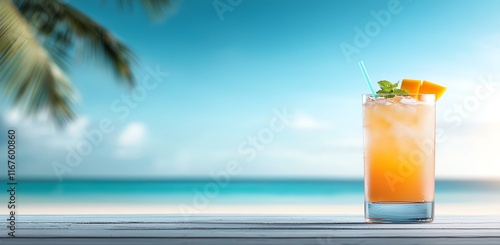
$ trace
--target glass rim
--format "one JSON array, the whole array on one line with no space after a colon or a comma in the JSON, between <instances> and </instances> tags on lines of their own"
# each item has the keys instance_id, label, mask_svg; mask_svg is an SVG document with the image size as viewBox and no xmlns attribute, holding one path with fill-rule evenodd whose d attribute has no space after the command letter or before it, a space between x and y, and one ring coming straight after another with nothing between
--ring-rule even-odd
<instances>
[{"instance_id":1,"label":"glass rim","mask_svg":"<svg viewBox=\"0 0 500 245\"><path fill-rule=\"evenodd\" d=\"M414 93L408 93L410 94L402 95L394 95L397 96L418 96L416 95L420 96L418 95L429 96L437 96L434 94L430 94ZM360 94L363 96L370 96L374 97L374 95L372 94L366 93L364 94ZM384 96L378 95L379 97L383 97Z\"/></svg>"},{"instance_id":2,"label":"glass rim","mask_svg":"<svg viewBox=\"0 0 500 245\"><path fill-rule=\"evenodd\" d=\"M401 95L397 95L393 97L380 96L376 97L375 98L373 94L362 94L361 98L363 102L363 104L368 103L370 102L368 101L375 101L379 98L381 98L381 100L387 100L392 101L393 98L397 96L405 98L404 97L413 99L423 103L435 104L436 102L436 95L434 94L418 94L414 93L414 94Z\"/></svg>"}]
</instances>

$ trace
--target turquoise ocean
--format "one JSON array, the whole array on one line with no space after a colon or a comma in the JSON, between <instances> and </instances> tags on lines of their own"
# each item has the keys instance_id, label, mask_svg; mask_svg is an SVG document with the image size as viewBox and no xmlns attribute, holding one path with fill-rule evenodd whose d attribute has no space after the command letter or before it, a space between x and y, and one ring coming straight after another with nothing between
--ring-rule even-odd
<instances>
[{"instance_id":1,"label":"turquoise ocean","mask_svg":"<svg viewBox=\"0 0 500 245\"><path fill-rule=\"evenodd\" d=\"M47 213L56 213L60 210L71 210L64 213L94 212L99 213L107 213L99 208L106 207L113 212L118 213L125 207L136 208L133 212L129 210L124 213L150 213L149 207L156 207L155 213L162 213L162 207L171 207L165 210L166 213L186 212L202 212L213 207L243 207L240 213L246 213L246 208L251 207L251 212L266 213L266 207L303 207L303 213L316 206L331 207L331 213L335 213L335 207L353 207L354 213L362 212L362 205L364 201L364 184L362 179L322 180L232 180L228 181L204 180L81 180L47 181L34 180L18 182L16 188L16 200L18 213ZM489 208L491 213L500 213L500 181L464 180L436 180L435 204L463 207L456 212L467 212L467 208ZM5 190L0 196L4 203L8 202L8 194ZM224 208L214 210L218 212L224 212ZM49 207L52 211L46 212Z\"/></svg>"}]
</instances>

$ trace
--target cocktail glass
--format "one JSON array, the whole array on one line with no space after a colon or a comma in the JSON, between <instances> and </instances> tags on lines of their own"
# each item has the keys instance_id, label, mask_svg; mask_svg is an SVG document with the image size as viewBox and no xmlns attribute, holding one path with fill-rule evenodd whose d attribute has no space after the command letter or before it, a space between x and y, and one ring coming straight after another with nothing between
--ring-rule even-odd
<instances>
[{"instance_id":1,"label":"cocktail glass","mask_svg":"<svg viewBox=\"0 0 500 245\"><path fill-rule=\"evenodd\" d=\"M409 223L432 222L434 217L435 149L435 94L421 94L420 95L396 96L392 98L386 98L382 96L376 98L372 95L363 95L364 165L365 197L365 221L376 223Z\"/></svg>"}]
</instances>

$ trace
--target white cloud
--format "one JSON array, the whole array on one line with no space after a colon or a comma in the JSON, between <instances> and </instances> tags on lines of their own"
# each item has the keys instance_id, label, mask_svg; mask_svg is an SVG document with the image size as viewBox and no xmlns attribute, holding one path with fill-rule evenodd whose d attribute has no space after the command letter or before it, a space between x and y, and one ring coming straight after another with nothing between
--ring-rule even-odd
<instances>
[{"instance_id":1,"label":"white cloud","mask_svg":"<svg viewBox=\"0 0 500 245\"><path fill-rule=\"evenodd\" d=\"M80 138L82 134L86 129L89 124L89 119L86 117L79 117L73 122L66 126L65 131L68 136Z\"/></svg>"},{"instance_id":2,"label":"white cloud","mask_svg":"<svg viewBox=\"0 0 500 245\"><path fill-rule=\"evenodd\" d=\"M118 137L118 144L123 147L133 147L142 144L145 138L146 131L146 127L141 123L129 123L125 128Z\"/></svg>"},{"instance_id":3,"label":"white cloud","mask_svg":"<svg viewBox=\"0 0 500 245\"><path fill-rule=\"evenodd\" d=\"M20 122L21 120L21 113L19 110L15 109L11 109L5 113L4 118L3 116L5 123L6 123L10 125L14 125Z\"/></svg>"},{"instance_id":4,"label":"white cloud","mask_svg":"<svg viewBox=\"0 0 500 245\"><path fill-rule=\"evenodd\" d=\"M24 116L22 112L19 109L15 108L9 110L2 115L3 120L7 126L16 128L22 138L27 142L34 145L39 145L43 147L48 147L54 150L62 149L66 146L75 144L83 137L83 133L86 129L89 123L89 119L85 116L80 116L65 126L64 130L60 130L53 122L48 111L43 111L31 117Z\"/></svg>"},{"instance_id":5,"label":"white cloud","mask_svg":"<svg viewBox=\"0 0 500 245\"><path fill-rule=\"evenodd\" d=\"M145 125L141 123L135 122L133 123L129 123L122 131L118 136L117 141L118 148L116 150L114 155L118 158L137 158L142 156L147 132Z\"/></svg>"},{"instance_id":6,"label":"white cloud","mask_svg":"<svg viewBox=\"0 0 500 245\"><path fill-rule=\"evenodd\" d=\"M312 117L303 113L300 112L295 114L294 120L292 121L291 126L293 128L306 130L317 129L322 129L329 128L327 123L324 122L318 119Z\"/></svg>"}]
</instances>

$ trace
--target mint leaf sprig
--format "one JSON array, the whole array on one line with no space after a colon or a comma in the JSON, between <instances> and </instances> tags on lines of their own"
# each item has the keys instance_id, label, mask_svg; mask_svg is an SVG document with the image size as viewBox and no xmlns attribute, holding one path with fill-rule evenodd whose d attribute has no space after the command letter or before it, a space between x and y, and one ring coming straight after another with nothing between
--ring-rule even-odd
<instances>
[{"instance_id":1,"label":"mint leaf sprig","mask_svg":"<svg viewBox=\"0 0 500 245\"><path fill-rule=\"evenodd\" d=\"M381 89L376 92L378 94L377 95L388 98L392 98L397 95L408 95L408 93L406 90L402 89L398 89L399 85L399 82L395 83L394 84L389 81L385 80L382 80L378 82L378 83Z\"/></svg>"}]
</instances>

